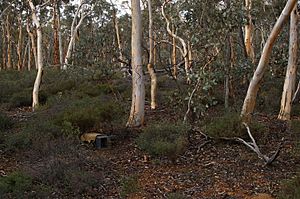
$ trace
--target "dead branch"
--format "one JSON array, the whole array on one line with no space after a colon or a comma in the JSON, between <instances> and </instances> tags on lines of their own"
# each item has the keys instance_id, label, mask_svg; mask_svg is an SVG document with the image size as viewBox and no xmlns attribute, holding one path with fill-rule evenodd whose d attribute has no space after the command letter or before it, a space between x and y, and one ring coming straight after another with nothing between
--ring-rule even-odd
<instances>
[{"instance_id":1,"label":"dead branch","mask_svg":"<svg viewBox=\"0 0 300 199\"><path fill-rule=\"evenodd\" d=\"M259 158L263 160L265 162L265 166L269 165L276 160L276 159L279 155L284 139L284 137L282 140L280 144L277 148L276 152L270 157L266 156L267 155L262 154L254 138L251 133L249 126L245 123L243 123L243 124L247 130L248 134L251 139L252 142L247 142L241 138L234 138L235 140L244 144L257 154Z\"/></svg>"}]
</instances>

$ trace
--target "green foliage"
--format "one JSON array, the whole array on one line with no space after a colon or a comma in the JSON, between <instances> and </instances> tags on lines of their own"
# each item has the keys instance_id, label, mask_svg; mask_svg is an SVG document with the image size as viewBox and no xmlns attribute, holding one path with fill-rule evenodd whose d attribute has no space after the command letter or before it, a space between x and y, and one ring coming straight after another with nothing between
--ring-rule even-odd
<instances>
[{"instance_id":1,"label":"green foliage","mask_svg":"<svg viewBox=\"0 0 300 199\"><path fill-rule=\"evenodd\" d=\"M131 176L125 177L122 179L121 180L121 197L125 198L127 196L130 194L132 194L138 192L140 188L138 182L138 177L135 175Z\"/></svg>"},{"instance_id":2,"label":"green foliage","mask_svg":"<svg viewBox=\"0 0 300 199\"><path fill-rule=\"evenodd\" d=\"M32 91L31 89L27 89L20 92L12 94L11 99L9 101L9 107L11 108L27 106L31 106L32 102Z\"/></svg>"},{"instance_id":3,"label":"green foliage","mask_svg":"<svg viewBox=\"0 0 300 199\"><path fill-rule=\"evenodd\" d=\"M209 136L217 138L224 137L229 137L227 138L235 137L239 137L243 138L248 136L246 129L242 124L239 114L234 112L226 112L225 114L219 117L216 117L211 120L205 127L206 132ZM262 133L266 130L264 125L261 124L257 122L253 121L250 125L251 133L254 135L258 133Z\"/></svg>"},{"instance_id":4,"label":"green foliage","mask_svg":"<svg viewBox=\"0 0 300 199\"><path fill-rule=\"evenodd\" d=\"M113 101L107 102L101 102L100 99L94 98L84 98L86 99L78 100L67 107L56 120L59 125L66 124L65 122L69 122L73 127L78 128L82 132L84 132L98 126L107 125L111 125L113 121L118 121L124 113L120 105Z\"/></svg>"},{"instance_id":5,"label":"green foliage","mask_svg":"<svg viewBox=\"0 0 300 199\"><path fill-rule=\"evenodd\" d=\"M32 178L23 172L18 171L10 174L8 176L0 177L0 197L5 196L5 194L11 193L12 194L17 197L21 197L24 192L29 190L31 188L32 184Z\"/></svg>"},{"instance_id":6,"label":"green foliage","mask_svg":"<svg viewBox=\"0 0 300 199\"><path fill-rule=\"evenodd\" d=\"M137 139L137 143L139 147L147 152L152 155L157 156L166 156L174 160L176 156L184 152L186 148L188 143L187 138L187 133L188 127L182 124L166 123L159 123L150 125L145 128L143 133L141 133Z\"/></svg>"},{"instance_id":7,"label":"green foliage","mask_svg":"<svg viewBox=\"0 0 300 199\"><path fill-rule=\"evenodd\" d=\"M283 188L280 193L279 195L279 199L299 199L300 197L300 175L298 174L295 178L287 181L283 183Z\"/></svg>"},{"instance_id":8,"label":"green foliage","mask_svg":"<svg viewBox=\"0 0 300 199\"><path fill-rule=\"evenodd\" d=\"M4 114L0 112L0 132L8 129L11 127L12 127L13 123L11 119Z\"/></svg>"}]
</instances>

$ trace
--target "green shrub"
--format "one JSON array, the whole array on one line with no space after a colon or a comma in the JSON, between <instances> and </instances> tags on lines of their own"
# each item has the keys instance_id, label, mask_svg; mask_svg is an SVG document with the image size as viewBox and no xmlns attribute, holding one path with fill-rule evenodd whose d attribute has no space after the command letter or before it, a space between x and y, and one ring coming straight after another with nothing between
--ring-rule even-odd
<instances>
[{"instance_id":1,"label":"green shrub","mask_svg":"<svg viewBox=\"0 0 300 199\"><path fill-rule=\"evenodd\" d=\"M6 196L4 195L9 193L14 194L12 195L17 196L21 197L24 192L29 190L30 189L32 185L32 181L31 177L26 174L22 172L14 172L8 175L9 176L0 177L0 196Z\"/></svg>"},{"instance_id":2,"label":"green shrub","mask_svg":"<svg viewBox=\"0 0 300 199\"><path fill-rule=\"evenodd\" d=\"M138 182L138 177L135 175L131 175L133 176L124 177L121 181L121 197L125 197L129 195L130 194L132 194L138 192L140 188Z\"/></svg>"},{"instance_id":3,"label":"green shrub","mask_svg":"<svg viewBox=\"0 0 300 199\"><path fill-rule=\"evenodd\" d=\"M300 197L300 175L298 174L299 175L294 178L295 179L289 180L283 183L283 187L279 195L279 198L282 199L299 199Z\"/></svg>"},{"instance_id":4,"label":"green shrub","mask_svg":"<svg viewBox=\"0 0 300 199\"><path fill-rule=\"evenodd\" d=\"M170 199L185 199L186 198L183 194L175 192L176 193L172 193L168 194L167 198Z\"/></svg>"},{"instance_id":5,"label":"green shrub","mask_svg":"<svg viewBox=\"0 0 300 199\"><path fill-rule=\"evenodd\" d=\"M223 115L224 116L214 118L205 126L205 130L208 135L215 138L226 137L230 138L231 137L235 137L248 138L247 130L246 129L242 124L239 114L234 112L228 112ZM254 135L265 131L266 130L265 126L257 122L253 121L249 126L252 134Z\"/></svg>"},{"instance_id":6,"label":"green shrub","mask_svg":"<svg viewBox=\"0 0 300 199\"><path fill-rule=\"evenodd\" d=\"M80 132L84 132L91 129L95 127L99 127L107 125L111 125L115 121L119 121L124 112L118 104L114 102L103 102L101 103L99 99L95 98L84 98L86 99L79 100L70 105L56 120L59 125L63 125L63 123L68 122L75 128L79 128Z\"/></svg>"},{"instance_id":7,"label":"green shrub","mask_svg":"<svg viewBox=\"0 0 300 199\"><path fill-rule=\"evenodd\" d=\"M27 89L20 92L12 94L10 101L9 99L9 107L11 108L27 106L31 106L32 102L32 90Z\"/></svg>"},{"instance_id":8,"label":"green shrub","mask_svg":"<svg viewBox=\"0 0 300 199\"><path fill-rule=\"evenodd\" d=\"M157 156L167 156L173 160L178 155L184 152L188 143L187 138L187 126L181 124L166 123L162 124L156 124L150 125L145 128L143 133L141 133L137 139L137 143L139 147L147 152L152 155Z\"/></svg>"},{"instance_id":9,"label":"green shrub","mask_svg":"<svg viewBox=\"0 0 300 199\"><path fill-rule=\"evenodd\" d=\"M8 129L12 126L13 123L11 119L4 114L0 112L0 132Z\"/></svg>"}]
</instances>

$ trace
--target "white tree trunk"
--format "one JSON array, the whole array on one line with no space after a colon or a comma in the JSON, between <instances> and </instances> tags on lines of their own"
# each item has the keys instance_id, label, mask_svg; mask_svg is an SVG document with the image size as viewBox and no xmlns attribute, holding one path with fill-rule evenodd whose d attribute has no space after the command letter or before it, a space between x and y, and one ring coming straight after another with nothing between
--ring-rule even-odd
<instances>
[{"instance_id":1,"label":"white tree trunk","mask_svg":"<svg viewBox=\"0 0 300 199\"><path fill-rule=\"evenodd\" d=\"M36 78L34 84L33 91L33 95L32 110L34 111L39 105L39 98L38 100L39 95L39 91L42 75L43 67L43 63L42 44L42 32L40 22L36 14L36 9L34 5L31 0L28 0L28 2L32 12L32 18L34 23L35 23L37 34L37 65L38 69Z\"/></svg>"},{"instance_id":2,"label":"white tree trunk","mask_svg":"<svg viewBox=\"0 0 300 199\"><path fill-rule=\"evenodd\" d=\"M71 34L69 42L65 59L62 69L65 70L66 70L69 63L69 59L71 58L72 52L74 50L75 42L76 33L78 32L79 28L81 25L83 21L90 13L91 12L85 13L87 14L82 14L79 21L75 27L75 25L77 17L78 16L83 5L86 4L82 0L77 10L76 11L75 15L72 22L71 29Z\"/></svg>"},{"instance_id":3,"label":"white tree trunk","mask_svg":"<svg viewBox=\"0 0 300 199\"><path fill-rule=\"evenodd\" d=\"M292 99L295 91L296 76L297 66L297 62L298 40L298 34L297 27L298 23L297 6L295 6L295 7L291 14L290 21L290 31L289 52L289 57L284 86L281 101L281 107L280 112L278 116L278 119L285 120L290 120L291 114Z\"/></svg>"},{"instance_id":4,"label":"white tree trunk","mask_svg":"<svg viewBox=\"0 0 300 199\"><path fill-rule=\"evenodd\" d=\"M151 0L148 0L149 19L149 62L147 66L150 75L151 81L151 109L156 109L157 105L156 99L157 91L157 77L154 68L153 57L154 45L153 30L153 26L152 9Z\"/></svg>"},{"instance_id":5,"label":"white tree trunk","mask_svg":"<svg viewBox=\"0 0 300 199\"><path fill-rule=\"evenodd\" d=\"M251 118L253 112L255 107L256 99L260 84L269 61L269 58L271 54L272 48L279 34L290 15L293 9L297 2L297 0L288 0L285 7L273 28L264 47L259 63L255 72L248 88L247 94L244 100L243 106L241 114L242 119L245 123L250 122Z\"/></svg>"},{"instance_id":6,"label":"white tree trunk","mask_svg":"<svg viewBox=\"0 0 300 199\"><path fill-rule=\"evenodd\" d=\"M190 67L188 55L188 50L186 42L180 37L172 32L170 28L170 21L167 17L164 11L164 8L169 1L167 0L165 0L162 6L162 11L161 11L163 16L166 21L167 25L167 30L168 34L175 38L179 40L182 46L182 48L181 53L184 59L185 63L185 70L187 78L187 83L189 83L191 82L190 77Z\"/></svg>"},{"instance_id":7,"label":"white tree trunk","mask_svg":"<svg viewBox=\"0 0 300 199\"><path fill-rule=\"evenodd\" d=\"M142 67L142 52L141 48L142 34L142 26L141 15L140 0L131 0L132 9L132 34L131 38L132 38L131 44L132 50L132 102L130 114L127 124L127 126L131 127L135 127L143 125L144 121L144 116L145 94L144 77Z\"/></svg>"}]
</instances>

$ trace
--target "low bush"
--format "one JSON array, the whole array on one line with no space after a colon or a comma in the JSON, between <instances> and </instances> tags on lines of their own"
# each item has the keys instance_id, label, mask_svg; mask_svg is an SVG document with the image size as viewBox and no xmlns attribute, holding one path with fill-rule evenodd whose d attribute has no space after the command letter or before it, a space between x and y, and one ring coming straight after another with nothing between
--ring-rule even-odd
<instances>
[{"instance_id":1,"label":"low bush","mask_svg":"<svg viewBox=\"0 0 300 199\"><path fill-rule=\"evenodd\" d=\"M30 189L32 185L32 178L23 172L18 171L10 174L8 176L0 177L0 198L3 197L4 199L5 195L10 194L17 198L21 197L24 193L26 191L30 190Z\"/></svg>"},{"instance_id":2,"label":"low bush","mask_svg":"<svg viewBox=\"0 0 300 199\"><path fill-rule=\"evenodd\" d=\"M137 139L137 143L139 147L147 152L152 155L157 156L166 156L174 160L176 156L184 152L186 148L188 143L187 136L187 131L188 129L186 125L181 124L165 123L155 124L147 126Z\"/></svg>"},{"instance_id":3,"label":"low bush","mask_svg":"<svg viewBox=\"0 0 300 199\"><path fill-rule=\"evenodd\" d=\"M225 114L219 117L216 117L212 119L211 120L205 127L205 132L210 136L216 138L226 137L229 138L235 137L248 138L247 130L246 129L242 124L239 114L234 112L226 112ZM257 122L253 121L249 126L252 134L255 135L262 132L266 131L266 127L263 125Z\"/></svg>"},{"instance_id":4,"label":"low bush","mask_svg":"<svg viewBox=\"0 0 300 199\"><path fill-rule=\"evenodd\" d=\"M283 187L279 195L279 199L299 199L300 197L300 174L298 174L295 178L287 181L283 183Z\"/></svg>"},{"instance_id":5,"label":"low bush","mask_svg":"<svg viewBox=\"0 0 300 199\"><path fill-rule=\"evenodd\" d=\"M61 115L56 118L56 122L61 126L69 123L75 128L79 128L80 132L85 132L94 128L98 128L110 126L114 121L120 121L121 117L124 115L124 111L122 109L120 105L113 101L107 102L102 102L97 98L85 98L75 102L65 109L61 114Z\"/></svg>"}]
</instances>

